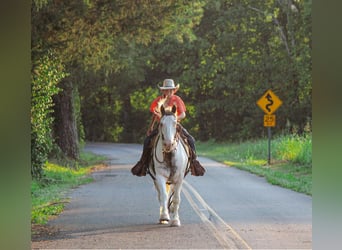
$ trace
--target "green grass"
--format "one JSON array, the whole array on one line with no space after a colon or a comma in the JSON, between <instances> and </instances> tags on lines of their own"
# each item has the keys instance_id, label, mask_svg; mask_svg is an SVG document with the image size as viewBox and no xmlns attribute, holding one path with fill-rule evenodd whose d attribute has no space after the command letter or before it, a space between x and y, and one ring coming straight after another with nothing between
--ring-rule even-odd
<instances>
[{"instance_id":1,"label":"green grass","mask_svg":"<svg viewBox=\"0 0 342 250\"><path fill-rule=\"evenodd\" d=\"M265 177L269 183L291 189L295 191L307 194L312 195L312 136L309 134L304 136L289 135L277 137L271 140L271 164L268 164L268 140L266 139L251 141L240 143L217 143L213 141L203 142L196 142L196 148L199 155L210 158L234 167Z\"/></svg>"},{"instance_id":2,"label":"green grass","mask_svg":"<svg viewBox=\"0 0 342 250\"><path fill-rule=\"evenodd\" d=\"M31 223L36 224L45 224L51 216L59 215L63 211L65 204L69 201L66 197L67 192L71 189L83 184L91 182L93 180L88 176L96 164L101 163L104 159L104 157L97 156L93 154L82 152L81 155L81 160L77 168L72 168L58 165L57 163L48 162L43 169L44 169L45 178L39 182L34 179L31 183L31 202L32 206L31 213Z\"/></svg>"}]
</instances>

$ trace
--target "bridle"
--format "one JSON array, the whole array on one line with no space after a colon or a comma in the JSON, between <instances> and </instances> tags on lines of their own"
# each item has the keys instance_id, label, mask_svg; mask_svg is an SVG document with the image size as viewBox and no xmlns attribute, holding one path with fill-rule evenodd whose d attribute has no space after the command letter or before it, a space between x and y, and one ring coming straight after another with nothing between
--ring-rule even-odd
<instances>
[{"instance_id":1,"label":"bridle","mask_svg":"<svg viewBox=\"0 0 342 250\"><path fill-rule=\"evenodd\" d=\"M163 155L163 159L162 160L158 159L156 152L155 152L156 160L160 163L166 162L165 161L165 159L168 159L167 154L171 154L172 153L177 149L180 138L179 131L178 133L177 126L179 124L176 124L176 131L174 136L172 140L171 141L171 145L168 149L164 144L164 141L165 139L162 128L163 125L162 120L165 115L166 116L174 116L176 119L176 115L175 114L171 112L168 112L164 114L163 115L162 119L161 117L161 121L159 124L159 129L158 127L159 132L158 139L157 137L156 144L157 144L160 139L161 141ZM157 146L156 148L155 146L155 151L156 151ZM176 121L177 123L177 118Z\"/></svg>"},{"instance_id":2,"label":"bridle","mask_svg":"<svg viewBox=\"0 0 342 250\"><path fill-rule=\"evenodd\" d=\"M167 113L162 117L168 116L172 116L174 117L176 122L175 127L175 132L174 136L171 141L171 145L169 148L163 143L162 144L162 151L166 153L170 153L176 150L179 140L179 134L177 130L177 125L178 125L176 117L176 115L172 113ZM160 122L159 127L159 131L162 141L162 142L164 142L165 138L162 128L163 124L164 123Z\"/></svg>"}]
</instances>

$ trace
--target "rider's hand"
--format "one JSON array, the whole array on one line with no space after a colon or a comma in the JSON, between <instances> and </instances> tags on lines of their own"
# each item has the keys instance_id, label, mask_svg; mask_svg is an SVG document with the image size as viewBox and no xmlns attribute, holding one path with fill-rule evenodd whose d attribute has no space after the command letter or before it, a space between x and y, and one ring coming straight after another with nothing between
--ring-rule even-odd
<instances>
[{"instance_id":1,"label":"rider's hand","mask_svg":"<svg viewBox=\"0 0 342 250\"><path fill-rule=\"evenodd\" d=\"M153 113L158 117L161 118L161 116L160 112L159 112L155 109Z\"/></svg>"},{"instance_id":2,"label":"rider's hand","mask_svg":"<svg viewBox=\"0 0 342 250\"><path fill-rule=\"evenodd\" d=\"M149 128L147 132L146 133L148 137L151 133L152 131L152 128Z\"/></svg>"}]
</instances>

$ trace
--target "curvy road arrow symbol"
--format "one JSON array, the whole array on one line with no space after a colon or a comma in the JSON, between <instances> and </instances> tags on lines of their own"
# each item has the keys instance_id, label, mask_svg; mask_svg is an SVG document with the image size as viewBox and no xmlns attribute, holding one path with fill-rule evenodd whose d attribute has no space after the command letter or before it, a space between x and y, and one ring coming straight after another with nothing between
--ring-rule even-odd
<instances>
[{"instance_id":1,"label":"curvy road arrow symbol","mask_svg":"<svg viewBox=\"0 0 342 250\"><path fill-rule=\"evenodd\" d=\"M265 98L270 102L265 106L268 111L271 112L270 106L272 106L274 102L273 103L272 96L268 93L266 97Z\"/></svg>"}]
</instances>

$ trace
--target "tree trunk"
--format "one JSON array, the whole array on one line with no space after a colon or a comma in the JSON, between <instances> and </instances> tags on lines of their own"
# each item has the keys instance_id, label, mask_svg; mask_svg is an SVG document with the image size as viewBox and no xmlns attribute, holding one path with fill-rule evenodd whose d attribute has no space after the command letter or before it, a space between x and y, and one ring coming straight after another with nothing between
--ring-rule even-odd
<instances>
[{"instance_id":1,"label":"tree trunk","mask_svg":"<svg viewBox=\"0 0 342 250\"><path fill-rule=\"evenodd\" d=\"M79 159L79 150L78 135L76 119L74 107L73 88L73 84L66 79L61 82L60 87L64 90L54 97L55 106L54 111L55 120L54 129L55 138L56 142L64 154L68 157L75 160Z\"/></svg>"}]
</instances>

